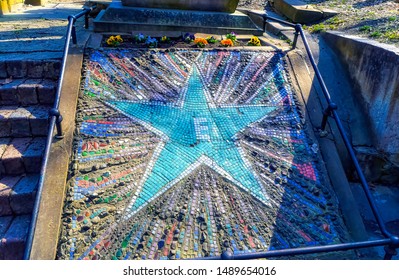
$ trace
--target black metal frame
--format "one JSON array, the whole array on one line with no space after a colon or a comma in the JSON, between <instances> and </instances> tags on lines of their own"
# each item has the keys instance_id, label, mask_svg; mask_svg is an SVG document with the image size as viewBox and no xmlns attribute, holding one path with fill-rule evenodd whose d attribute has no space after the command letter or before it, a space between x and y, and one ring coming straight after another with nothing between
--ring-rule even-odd
<instances>
[{"instance_id":1,"label":"black metal frame","mask_svg":"<svg viewBox=\"0 0 399 280\"><path fill-rule=\"evenodd\" d=\"M247 253L235 255L229 250L224 252L219 256L199 258L200 259L216 260L218 259L233 260L244 260L260 258L269 258L290 256L307 254L324 253L336 251L342 251L365 248L384 246L385 252L384 260L389 260L396 255L399 247L399 237L391 233L386 227L372 196L370 189L356 157L354 151L337 112L337 106L332 100L329 92L318 68L316 64L301 24L295 24L263 14L262 16L264 20L263 28L265 29L268 20L277 22L295 29L294 38L292 44L292 49L296 48L299 36L301 38L309 59L322 90L324 96L327 102L327 106L323 111L323 116L321 124L321 129L323 132L326 128L328 117L332 117L335 121L336 125L350 156L360 180L364 192L367 198L369 205L376 220L379 228L384 238L377 240L362 241L320 246L316 246L259 252Z\"/></svg>"},{"instance_id":2,"label":"black metal frame","mask_svg":"<svg viewBox=\"0 0 399 280\"><path fill-rule=\"evenodd\" d=\"M85 15L85 28L89 28L89 14L95 7L95 6L88 8L83 8L82 11L75 15L68 16L68 23L66 36L63 55L61 64L60 77L58 83L53 107L50 109L49 114L50 119L45 151L40 172L40 178L33 210L28 235L25 246L24 259L27 260L30 258L31 250L36 227L41 197L43 189L48 162L51 146L53 142L54 127L56 126L57 132L55 136L56 139L61 139L64 137L62 129L62 117L59 108L62 87L64 80L67 59L69 51L70 42L72 38L73 44L77 44L77 38L75 24L76 20Z\"/></svg>"},{"instance_id":3,"label":"black metal frame","mask_svg":"<svg viewBox=\"0 0 399 280\"><path fill-rule=\"evenodd\" d=\"M399 237L389 232L385 225L371 194L370 189L356 157L355 153L347 136L337 112L337 105L333 103L331 97L319 70L316 64L305 35L301 25L292 23L276 18L267 15L263 15L265 29L267 20L274 21L295 28L293 47L295 49L300 35L309 58L328 105L323 112L323 117L320 129L325 130L328 117L332 117L335 121L338 129L359 177L362 187L374 216L376 218L380 231L385 238L377 240L353 242L338 244L285 249L261 252L257 252L235 255L229 250L224 252L219 256L198 258L212 260L220 259L233 260L244 260L260 258L269 258L331 252L374 247L385 246L385 254L384 259L388 260L397 254L396 249L399 248ZM77 43L76 29L74 24L80 17L85 16L85 29L89 24L88 15L96 6L89 8L84 8L79 14L68 16L68 24L59 80L54 105L50 112L50 123L45 152L40 174L39 186L37 192L32 218L25 249L24 259L26 260L30 258L31 251L39 209L51 145L53 141L54 125L57 129L56 138L63 138L62 125L62 117L59 111L60 96L63 83L70 42Z\"/></svg>"}]
</instances>

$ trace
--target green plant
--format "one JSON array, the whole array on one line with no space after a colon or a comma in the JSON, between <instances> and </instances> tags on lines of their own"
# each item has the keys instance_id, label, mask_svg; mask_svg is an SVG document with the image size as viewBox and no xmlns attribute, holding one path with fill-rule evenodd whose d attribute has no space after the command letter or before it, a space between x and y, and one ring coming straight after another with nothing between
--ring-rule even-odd
<instances>
[{"instance_id":1,"label":"green plant","mask_svg":"<svg viewBox=\"0 0 399 280\"><path fill-rule=\"evenodd\" d=\"M165 36L164 36L159 40L163 43L169 43L171 40L169 37Z\"/></svg>"},{"instance_id":2,"label":"green plant","mask_svg":"<svg viewBox=\"0 0 399 280\"><path fill-rule=\"evenodd\" d=\"M158 46L158 42L156 38L151 38L153 37L148 36L145 42L146 45L150 48L156 48Z\"/></svg>"},{"instance_id":3,"label":"green plant","mask_svg":"<svg viewBox=\"0 0 399 280\"><path fill-rule=\"evenodd\" d=\"M388 21L391 22L396 20L396 17L394 16L390 16L389 18L388 16Z\"/></svg>"},{"instance_id":4,"label":"green plant","mask_svg":"<svg viewBox=\"0 0 399 280\"><path fill-rule=\"evenodd\" d=\"M261 46L261 43L258 37L254 36L253 36L248 43L248 45L253 46Z\"/></svg>"},{"instance_id":5,"label":"green plant","mask_svg":"<svg viewBox=\"0 0 399 280\"><path fill-rule=\"evenodd\" d=\"M326 30L326 25L324 24L316 24L314 25L310 27L309 26L309 31L312 33L319 33Z\"/></svg>"},{"instance_id":6,"label":"green plant","mask_svg":"<svg viewBox=\"0 0 399 280\"><path fill-rule=\"evenodd\" d=\"M399 31L397 30L390 30L386 31L383 35L383 37L391 41L399 41Z\"/></svg>"},{"instance_id":7,"label":"green plant","mask_svg":"<svg viewBox=\"0 0 399 280\"><path fill-rule=\"evenodd\" d=\"M370 32L372 28L370 27L372 26L366 25L362 26L359 28L359 31L364 32Z\"/></svg>"},{"instance_id":8,"label":"green plant","mask_svg":"<svg viewBox=\"0 0 399 280\"><path fill-rule=\"evenodd\" d=\"M325 23L336 25L337 25L341 24L345 22L345 20L341 19L336 16L334 17L333 17L325 21Z\"/></svg>"},{"instance_id":9,"label":"green plant","mask_svg":"<svg viewBox=\"0 0 399 280\"><path fill-rule=\"evenodd\" d=\"M217 42L217 38L216 40L213 36L208 36L206 39L208 43L213 44L215 44Z\"/></svg>"},{"instance_id":10,"label":"green plant","mask_svg":"<svg viewBox=\"0 0 399 280\"><path fill-rule=\"evenodd\" d=\"M147 37L148 36L146 36L141 33L138 34L134 36L134 41L137 43L142 43L146 41Z\"/></svg>"},{"instance_id":11,"label":"green plant","mask_svg":"<svg viewBox=\"0 0 399 280\"><path fill-rule=\"evenodd\" d=\"M236 34L237 33L232 32L226 35L226 39L230 39L233 43L235 43L237 39Z\"/></svg>"},{"instance_id":12,"label":"green plant","mask_svg":"<svg viewBox=\"0 0 399 280\"><path fill-rule=\"evenodd\" d=\"M370 11L366 13L366 16L369 18L374 19L376 17L376 13L372 11Z\"/></svg>"},{"instance_id":13,"label":"green plant","mask_svg":"<svg viewBox=\"0 0 399 280\"><path fill-rule=\"evenodd\" d=\"M121 42L122 44L123 40L120 35L116 35L118 36L110 36L106 41L107 45L110 46L114 46L112 47L118 46Z\"/></svg>"},{"instance_id":14,"label":"green plant","mask_svg":"<svg viewBox=\"0 0 399 280\"><path fill-rule=\"evenodd\" d=\"M191 33L187 33L182 36L183 37L183 41L187 42L185 43L190 43L194 41L195 39L195 35Z\"/></svg>"},{"instance_id":15,"label":"green plant","mask_svg":"<svg viewBox=\"0 0 399 280\"><path fill-rule=\"evenodd\" d=\"M382 36L382 33L379 31L376 31L372 32L369 36L373 38L378 38Z\"/></svg>"}]
</instances>

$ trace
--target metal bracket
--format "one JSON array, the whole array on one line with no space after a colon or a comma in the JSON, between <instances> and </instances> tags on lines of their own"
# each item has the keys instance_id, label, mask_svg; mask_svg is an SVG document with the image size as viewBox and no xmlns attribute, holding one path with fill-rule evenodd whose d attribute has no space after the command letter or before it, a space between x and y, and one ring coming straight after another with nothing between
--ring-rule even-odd
<instances>
[{"instance_id":1,"label":"metal bracket","mask_svg":"<svg viewBox=\"0 0 399 280\"><path fill-rule=\"evenodd\" d=\"M56 117L56 121L55 122L57 130L57 134L54 136L58 139L63 139L64 137L62 130L62 121L63 119L61 115L59 110L56 108L52 108L51 110L50 108L49 114L51 117L54 116Z\"/></svg>"}]
</instances>

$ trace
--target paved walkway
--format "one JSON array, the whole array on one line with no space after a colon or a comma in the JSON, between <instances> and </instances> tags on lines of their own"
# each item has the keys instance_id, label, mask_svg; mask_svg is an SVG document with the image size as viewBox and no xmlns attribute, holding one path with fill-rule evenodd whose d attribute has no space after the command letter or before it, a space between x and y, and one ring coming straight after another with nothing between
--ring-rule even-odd
<instances>
[{"instance_id":1,"label":"paved walkway","mask_svg":"<svg viewBox=\"0 0 399 280\"><path fill-rule=\"evenodd\" d=\"M64 45L67 21L68 16L79 12L84 4L81 3L48 3L45 7L29 6L21 7L17 12L8 14L0 17L0 61L5 60L36 59L40 60L57 58L61 58ZM84 32L84 19L79 19L76 25L79 36L82 36Z\"/></svg>"}]
</instances>

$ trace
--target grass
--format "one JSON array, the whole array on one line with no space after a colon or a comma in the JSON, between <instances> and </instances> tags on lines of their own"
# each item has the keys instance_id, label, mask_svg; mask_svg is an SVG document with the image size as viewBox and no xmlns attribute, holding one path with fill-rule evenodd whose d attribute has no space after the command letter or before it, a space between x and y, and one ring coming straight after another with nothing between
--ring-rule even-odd
<instances>
[{"instance_id":1,"label":"grass","mask_svg":"<svg viewBox=\"0 0 399 280\"><path fill-rule=\"evenodd\" d=\"M339 25L345 22L345 20L338 18L340 17L335 16L325 21L325 23L329 24L338 25Z\"/></svg>"},{"instance_id":2,"label":"grass","mask_svg":"<svg viewBox=\"0 0 399 280\"><path fill-rule=\"evenodd\" d=\"M316 24L314 25L309 27L309 31L312 33L317 33L324 32L326 29L326 25L324 24Z\"/></svg>"},{"instance_id":3,"label":"grass","mask_svg":"<svg viewBox=\"0 0 399 280\"><path fill-rule=\"evenodd\" d=\"M363 25L365 26L361 26L359 29L359 31L364 32L370 32L372 28L370 25Z\"/></svg>"},{"instance_id":4,"label":"grass","mask_svg":"<svg viewBox=\"0 0 399 280\"><path fill-rule=\"evenodd\" d=\"M337 26L333 24L326 24L320 23L318 24L314 24L316 25L309 26L304 29L306 29L311 33L316 33L325 32L327 30L333 30L337 29Z\"/></svg>"},{"instance_id":5,"label":"grass","mask_svg":"<svg viewBox=\"0 0 399 280\"><path fill-rule=\"evenodd\" d=\"M390 30L386 31L383 35L383 37L391 41L399 41L399 31L397 30Z\"/></svg>"},{"instance_id":6,"label":"grass","mask_svg":"<svg viewBox=\"0 0 399 280\"><path fill-rule=\"evenodd\" d=\"M389 18L388 16L388 21L391 22L395 21L396 19L396 17L394 16L390 16Z\"/></svg>"},{"instance_id":7,"label":"grass","mask_svg":"<svg viewBox=\"0 0 399 280\"><path fill-rule=\"evenodd\" d=\"M375 31L371 33L370 36L370 37L375 38L380 38L382 35L383 34L379 31Z\"/></svg>"}]
</instances>

